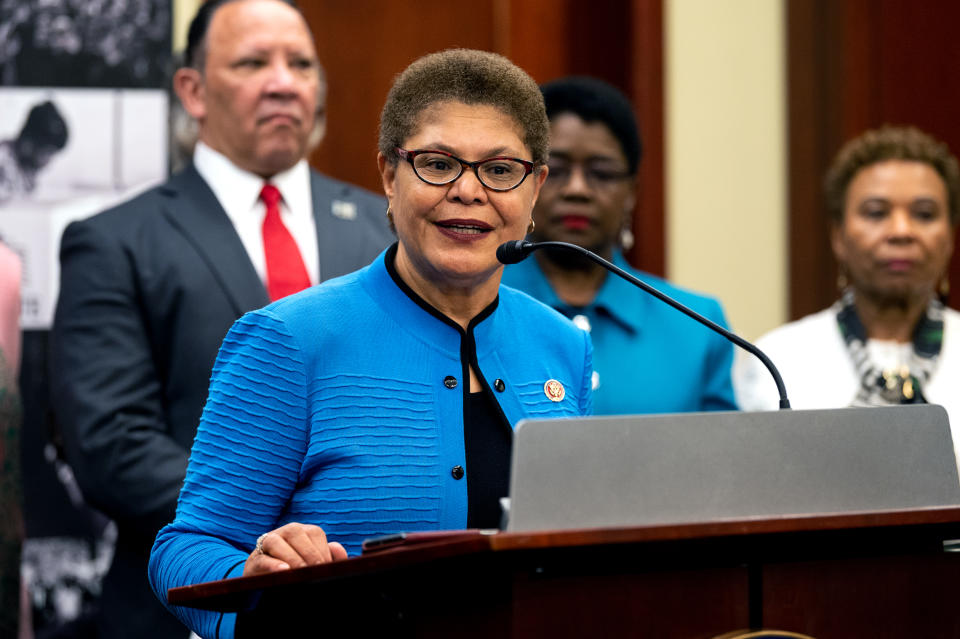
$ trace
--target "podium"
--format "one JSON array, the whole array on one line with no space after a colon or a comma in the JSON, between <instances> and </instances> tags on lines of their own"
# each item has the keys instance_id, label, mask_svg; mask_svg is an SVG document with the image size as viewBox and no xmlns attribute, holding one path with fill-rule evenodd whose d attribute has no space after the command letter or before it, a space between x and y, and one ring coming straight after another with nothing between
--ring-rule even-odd
<instances>
[{"instance_id":1,"label":"podium","mask_svg":"<svg viewBox=\"0 0 960 639\"><path fill-rule=\"evenodd\" d=\"M268 575L240 578L171 589L168 594L170 603L220 611L241 611L237 637L282 636L313 637L571 637L710 638L742 628L775 628L820 638L960 638L960 604L955 589L960 580L960 554L949 540L960 539L960 507L933 508L738 519L685 524L487 534L465 531L409 537L407 543L349 560Z\"/></svg>"}]
</instances>

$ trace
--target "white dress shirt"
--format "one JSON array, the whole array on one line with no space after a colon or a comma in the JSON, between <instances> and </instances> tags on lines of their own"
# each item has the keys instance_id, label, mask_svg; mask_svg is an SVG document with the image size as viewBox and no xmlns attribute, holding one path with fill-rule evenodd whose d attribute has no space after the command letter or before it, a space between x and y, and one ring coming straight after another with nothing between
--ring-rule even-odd
<instances>
[{"instance_id":1,"label":"white dress shirt","mask_svg":"<svg viewBox=\"0 0 960 639\"><path fill-rule=\"evenodd\" d=\"M266 267L262 233L262 225L266 211L264 203L260 199L260 192L265 182L263 178L238 167L225 156L202 142L198 142L194 152L193 162L198 172L211 188L236 230L255 269L262 281L266 284ZM291 168L272 177L269 181L277 187L282 195L281 210L281 219L296 241L312 284L318 283L320 279L316 229L313 211L309 167L304 159Z\"/></svg>"}]
</instances>

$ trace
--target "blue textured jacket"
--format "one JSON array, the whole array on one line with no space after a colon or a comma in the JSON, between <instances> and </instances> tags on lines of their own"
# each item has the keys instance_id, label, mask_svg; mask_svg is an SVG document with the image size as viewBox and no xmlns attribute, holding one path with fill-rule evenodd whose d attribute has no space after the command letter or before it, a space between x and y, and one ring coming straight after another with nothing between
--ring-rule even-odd
<instances>
[{"instance_id":1,"label":"blue textured jacket","mask_svg":"<svg viewBox=\"0 0 960 639\"><path fill-rule=\"evenodd\" d=\"M451 473L453 466L466 466L463 432L463 406L471 363L511 425L525 417L579 416L591 413L591 348L588 337L559 314L518 291L501 286L499 299L474 319L466 333L393 279L385 264L395 249L389 249L368 267L274 303L239 319L225 339L217 360L174 521L159 532L148 568L151 584L163 601L168 588L241 575L244 562L260 534L289 522L314 523L356 555L364 538L402 531L464 528L467 520L467 481ZM171 606L177 616L202 636L232 637L235 617ZM543 386L550 379L561 382L565 391L562 401L551 401Z\"/></svg>"},{"instance_id":2,"label":"blue textured jacket","mask_svg":"<svg viewBox=\"0 0 960 639\"><path fill-rule=\"evenodd\" d=\"M736 409L731 378L733 347L726 339L619 277L609 274L593 302L585 308L574 308L561 301L532 256L523 262L505 267L502 284L519 289L570 317L583 316L577 322L590 329L594 352L594 413L600 415L689 412ZM618 251L614 256L614 264L722 326L727 326L721 305L715 299L687 291L658 278L632 268Z\"/></svg>"}]
</instances>

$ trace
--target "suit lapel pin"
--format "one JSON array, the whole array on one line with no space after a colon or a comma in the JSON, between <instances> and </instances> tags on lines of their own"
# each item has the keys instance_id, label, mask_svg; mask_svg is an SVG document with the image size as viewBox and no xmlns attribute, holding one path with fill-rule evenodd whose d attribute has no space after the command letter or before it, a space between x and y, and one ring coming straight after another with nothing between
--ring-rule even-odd
<instances>
[{"instance_id":1,"label":"suit lapel pin","mask_svg":"<svg viewBox=\"0 0 960 639\"><path fill-rule=\"evenodd\" d=\"M558 380L550 379L545 383L544 388L545 395L553 402L559 402L563 400L565 395L565 390L563 386Z\"/></svg>"},{"instance_id":2,"label":"suit lapel pin","mask_svg":"<svg viewBox=\"0 0 960 639\"><path fill-rule=\"evenodd\" d=\"M331 207L331 211L334 216L341 219L350 221L356 219L358 213L356 204L354 202L338 200L333 200Z\"/></svg>"}]
</instances>

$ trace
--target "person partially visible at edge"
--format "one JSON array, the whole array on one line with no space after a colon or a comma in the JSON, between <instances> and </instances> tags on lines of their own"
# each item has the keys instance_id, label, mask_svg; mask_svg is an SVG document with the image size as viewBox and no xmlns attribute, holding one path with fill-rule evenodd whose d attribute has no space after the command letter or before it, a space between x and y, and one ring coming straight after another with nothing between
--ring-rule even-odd
<instances>
[{"instance_id":1,"label":"person partially visible at edge","mask_svg":"<svg viewBox=\"0 0 960 639\"><path fill-rule=\"evenodd\" d=\"M24 530L20 459L20 436L21 410L17 385L21 334L19 327L21 266L19 257L7 246L0 241L0 636L12 638L30 636L30 620L22 606L22 588L20 567Z\"/></svg>"},{"instance_id":2,"label":"person partially visible at edge","mask_svg":"<svg viewBox=\"0 0 960 639\"><path fill-rule=\"evenodd\" d=\"M842 146L825 177L826 204L832 220L830 240L838 268L839 298L831 307L780 327L761 337L756 343L777 364L794 408L827 408L925 403L943 404L949 416L956 450L960 448L960 314L944 305L949 289L949 267L960 206L960 173L956 159L945 144L913 127L886 126L865 132ZM735 367L735 385L740 404L746 410L775 410L779 402L775 386L761 363L745 357Z\"/></svg>"},{"instance_id":3,"label":"person partially visible at edge","mask_svg":"<svg viewBox=\"0 0 960 639\"><path fill-rule=\"evenodd\" d=\"M576 417L591 412L591 348L588 336L555 311L510 288L501 287L496 247L525 237L546 173L548 125L538 86L525 72L494 53L456 49L426 56L412 63L394 82L381 115L378 164L398 242L362 270L285 299L241 318L223 341L174 521L159 533L151 555L150 579L161 600L169 588L229 577L260 574L340 559L359 553L363 539L403 531L497 527L500 520L499 498L506 496L513 428L523 417ZM233 637L236 616L173 606L172 610L201 636Z\"/></svg>"},{"instance_id":4,"label":"person partially visible at edge","mask_svg":"<svg viewBox=\"0 0 960 639\"><path fill-rule=\"evenodd\" d=\"M503 284L518 288L561 312L590 334L594 349L594 409L596 414L663 413L736 409L731 381L732 345L724 338L582 256L565 250L541 249L521 263L504 268ZM727 327L722 307L717 300L679 288L657 277L632 269L622 253L633 245L631 226L642 146L631 104L621 92L599 79L569 76L541 86L550 123L550 170L534 212L535 227L527 238L532 241L560 241L579 245L608 260L717 323Z\"/></svg>"},{"instance_id":5,"label":"person partially visible at edge","mask_svg":"<svg viewBox=\"0 0 960 639\"><path fill-rule=\"evenodd\" d=\"M176 71L173 85L187 113L196 120L199 139L190 165L161 185L113 209L67 226L61 242L61 283L50 346L51 402L67 459L88 502L116 521L118 534L114 556L103 583L97 627L100 638L186 638L190 632L156 600L147 579L148 554L159 529L173 518L217 351L230 326L238 317L290 292L361 268L393 241L384 216L386 201L380 196L312 171L305 160L318 131L323 131L323 75L308 24L292 3L281 0L213 0L201 4L190 26L184 66Z\"/></svg>"}]
</instances>

